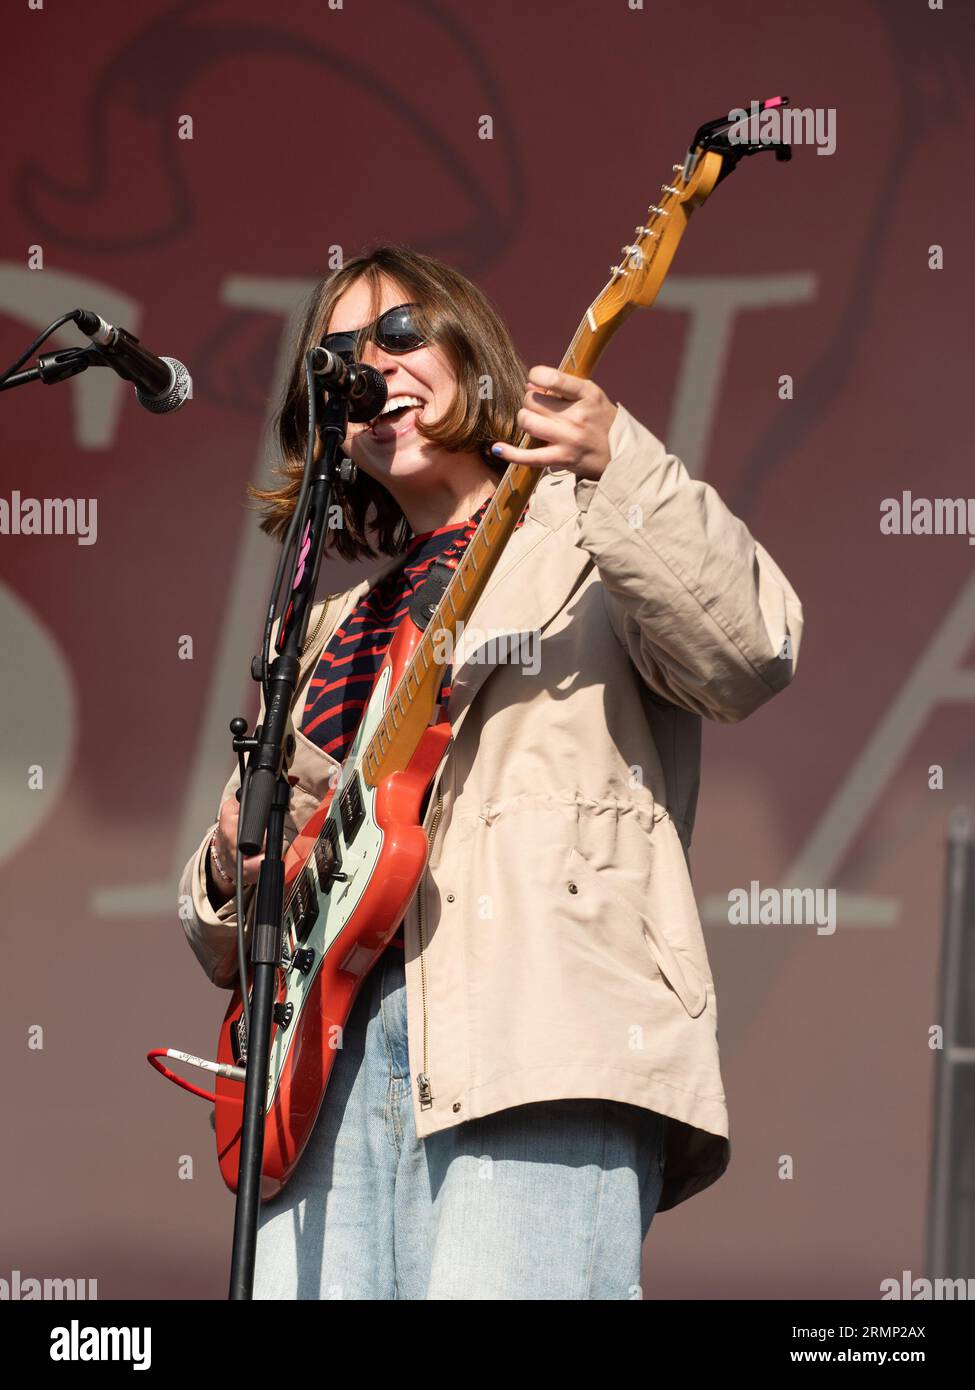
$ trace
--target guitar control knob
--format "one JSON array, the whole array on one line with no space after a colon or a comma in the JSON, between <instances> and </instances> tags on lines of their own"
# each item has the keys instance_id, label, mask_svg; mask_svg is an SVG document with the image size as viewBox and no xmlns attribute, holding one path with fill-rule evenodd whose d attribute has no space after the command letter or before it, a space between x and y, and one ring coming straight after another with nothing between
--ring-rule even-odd
<instances>
[{"instance_id":1,"label":"guitar control knob","mask_svg":"<svg viewBox=\"0 0 975 1390\"><path fill-rule=\"evenodd\" d=\"M295 954L293 965L303 974L307 975L310 971L314 963L315 957L315 953L313 949L307 948L301 948Z\"/></svg>"},{"instance_id":2,"label":"guitar control knob","mask_svg":"<svg viewBox=\"0 0 975 1390\"><path fill-rule=\"evenodd\" d=\"M294 1006L292 1002L284 1003L279 1002L275 1004L273 1011L273 1020L280 1028L285 1029L289 1026L293 1016L294 1010Z\"/></svg>"}]
</instances>

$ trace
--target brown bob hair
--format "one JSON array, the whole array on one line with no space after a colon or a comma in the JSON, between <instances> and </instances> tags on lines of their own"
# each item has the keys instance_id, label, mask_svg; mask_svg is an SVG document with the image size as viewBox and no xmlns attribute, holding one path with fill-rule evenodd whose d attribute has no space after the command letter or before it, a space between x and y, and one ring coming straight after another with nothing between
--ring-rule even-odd
<instances>
[{"instance_id":1,"label":"brown bob hair","mask_svg":"<svg viewBox=\"0 0 975 1390\"><path fill-rule=\"evenodd\" d=\"M489 452L494 440L517 443L521 435L515 418L523 402L528 373L501 318L481 290L459 272L439 260L400 245L386 243L352 259L320 281L310 296L294 349L283 401L273 420L283 461L274 471L284 482L266 490L248 484L248 494L263 504L261 529L283 542L300 490L307 446L308 408L304 355L324 337L336 301L353 282L364 276L372 288L370 323L378 316L383 276L389 278L403 290L403 301L417 304L417 323L429 342L441 348L459 383L452 405L438 422L416 421L416 432L451 452L479 452L499 480L507 466ZM348 560L402 553L413 534L401 509L387 488L360 469L353 484L333 483L332 500L342 509L342 524L329 528L325 546ZM483 381L490 383L490 395L481 395Z\"/></svg>"}]
</instances>

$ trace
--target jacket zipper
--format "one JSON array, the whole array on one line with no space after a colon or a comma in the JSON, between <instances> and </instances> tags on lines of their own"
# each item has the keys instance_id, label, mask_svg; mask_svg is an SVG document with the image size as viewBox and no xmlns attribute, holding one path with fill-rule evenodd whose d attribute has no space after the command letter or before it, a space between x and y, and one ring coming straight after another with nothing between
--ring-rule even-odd
<instances>
[{"instance_id":1,"label":"jacket zipper","mask_svg":"<svg viewBox=\"0 0 975 1390\"><path fill-rule=\"evenodd\" d=\"M332 602L337 595L327 595L323 603L322 611L314 629L310 635L306 637L301 654L302 660L306 657L322 628Z\"/></svg>"},{"instance_id":2,"label":"jacket zipper","mask_svg":"<svg viewBox=\"0 0 975 1390\"><path fill-rule=\"evenodd\" d=\"M421 989L423 1022L423 1041L422 1045L423 1069L417 1078L421 1110L432 1108L433 1098L429 1073L427 985L423 915L424 884L421 879L418 897L418 919L420 946ZM442 790L438 789L437 803L431 821L428 833L428 859L442 812Z\"/></svg>"}]
</instances>

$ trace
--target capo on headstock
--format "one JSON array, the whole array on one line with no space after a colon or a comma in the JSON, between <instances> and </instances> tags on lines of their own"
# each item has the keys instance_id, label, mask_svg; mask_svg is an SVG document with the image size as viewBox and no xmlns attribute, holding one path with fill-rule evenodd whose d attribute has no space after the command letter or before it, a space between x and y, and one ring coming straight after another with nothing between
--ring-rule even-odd
<instances>
[{"instance_id":1,"label":"capo on headstock","mask_svg":"<svg viewBox=\"0 0 975 1390\"><path fill-rule=\"evenodd\" d=\"M704 124L698 129L686 154L682 171L685 181L689 179L699 158L706 152L713 150L722 156L722 167L715 186L730 174L742 157L773 149L777 161L791 160L791 145L783 141L766 140L746 141L729 139L729 130L742 126L767 110L788 105L789 97L777 96L758 103L752 102L746 120L733 120L726 116Z\"/></svg>"}]
</instances>

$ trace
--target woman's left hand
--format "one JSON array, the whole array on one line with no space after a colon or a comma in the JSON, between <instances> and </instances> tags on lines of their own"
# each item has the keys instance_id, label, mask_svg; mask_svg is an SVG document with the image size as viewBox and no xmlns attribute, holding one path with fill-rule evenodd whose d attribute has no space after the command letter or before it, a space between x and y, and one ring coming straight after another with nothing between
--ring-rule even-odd
<instances>
[{"instance_id":1,"label":"woman's left hand","mask_svg":"<svg viewBox=\"0 0 975 1390\"><path fill-rule=\"evenodd\" d=\"M500 441L492 447L492 452L506 463L513 462L539 468L567 468L581 478L599 480L610 459L609 433L618 408L593 381L575 377L551 367L541 365L531 368L523 407L517 414L518 425L541 443L538 447L523 449Z\"/></svg>"}]
</instances>

